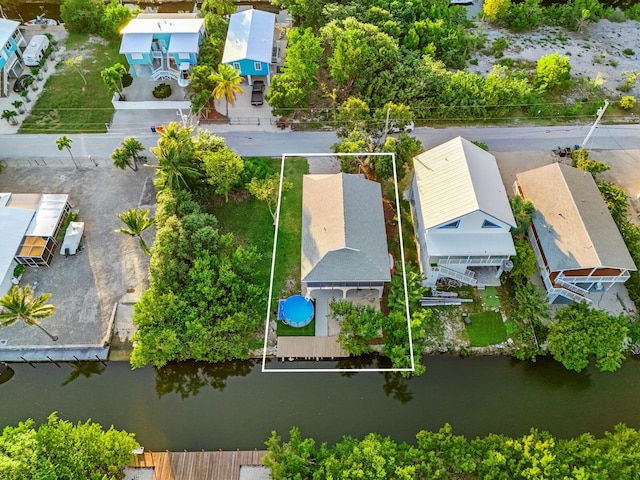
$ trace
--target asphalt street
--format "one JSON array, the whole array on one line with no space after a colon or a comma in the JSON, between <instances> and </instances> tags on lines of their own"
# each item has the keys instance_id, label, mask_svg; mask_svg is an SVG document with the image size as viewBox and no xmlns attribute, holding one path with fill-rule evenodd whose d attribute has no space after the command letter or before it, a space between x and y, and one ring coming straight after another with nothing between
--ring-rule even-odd
<instances>
[{"instance_id":1,"label":"asphalt street","mask_svg":"<svg viewBox=\"0 0 640 480\"><path fill-rule=\"evenodd\" d=\"M426 128L416 128L412 134L422 142L425 150L459 135L486 143L493 152L509 152L550 150L559 146L563 147L581 145L591 126L528 127L473 127L440 129ZM278 156L284 153L329 153L332 145L338 141L334 132L296 132L284 131L272 132L241 130L224 131L222 127L207 127L212 132L225 138L229 146L243 156ZM0 158L9 165L47 164L51 162L70 163L71 159L67 151L58 151L55 142L60 135L8 135L0 135ZM88 164L92 162L109 162L111 153L127 135L120 133L67 135L73 140L72 153L78 162ZM621 125L615 126L599 125L586 148L597 150L623 150L640 148L640 125ZM147 148L156 145L159 135L150 133L136 136Z\"/></svg>"}]
</instances>

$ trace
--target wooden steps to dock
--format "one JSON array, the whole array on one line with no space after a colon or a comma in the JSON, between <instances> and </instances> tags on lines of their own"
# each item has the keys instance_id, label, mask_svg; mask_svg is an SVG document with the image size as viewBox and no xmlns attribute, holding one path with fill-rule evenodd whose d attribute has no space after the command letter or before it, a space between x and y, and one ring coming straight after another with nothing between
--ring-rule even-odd
<instances>
[{"instance_id":1,"label":"wooden steps to dock","mask_svg":"<svg viewBox=\"0 0 640 480\"><path fill-rule=\"evenodd\" d=\"M155 471L153 480L238 480L241 465L254 466L262 466L262 459L268 451L253 451L213 451L191 452L146 452L137 455L133 462L128 465L132 467L153 467Z\"/></svg>"}]
</instances>

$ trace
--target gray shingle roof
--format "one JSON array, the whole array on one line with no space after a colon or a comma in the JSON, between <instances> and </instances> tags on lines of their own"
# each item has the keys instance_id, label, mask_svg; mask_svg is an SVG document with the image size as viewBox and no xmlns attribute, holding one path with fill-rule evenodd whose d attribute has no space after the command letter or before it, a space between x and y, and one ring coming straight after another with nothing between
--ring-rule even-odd
<instances>
[{"instance_id":1,"label":"gray shingle roof","mask_svg":"<svg viewBox=\"0 0 640 480\"><path fill-rule=\"evenodd\" d=\"M301 278L303 282L390 282L388 250L380 185L359 175L342 174L307 175L303 176L303 200Z\"/></svg>"}]
</instances>

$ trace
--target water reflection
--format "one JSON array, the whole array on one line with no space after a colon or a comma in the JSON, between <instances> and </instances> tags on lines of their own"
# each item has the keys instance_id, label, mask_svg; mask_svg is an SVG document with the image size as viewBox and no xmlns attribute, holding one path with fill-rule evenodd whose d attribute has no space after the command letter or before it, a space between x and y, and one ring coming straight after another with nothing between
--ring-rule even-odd
<instances>
[{"instance_id":1,"label":"water reflection","mask_svg":"<svg viewBox=\"0 0 640 480\"><path fill-rule=\"evenodd\" d=\"M226 388L228 379L232 377L244 377L250 373L257 361L243 361L229 362L214 364L203 362L191 362L171 363L161 368L156 370L155 385L155 390L159 398L171 393L176 393L183 399L199 394L202 388L211 386L214 390L222 391Z\"/></svg>"},{"instance_id":2,"label":"water reflection","mask_svg":"<svg viewBox=\"0 0 640 480\"><path fill-rule=\"evenodd\" d=\"M80 377L89 378L93 375L99 375L103 373L106 369L106 365L100 362L84 362L70 363L72 370L68 377L61 385L66 386Z\"/></svg>"},{"instance_id":3,"label":"water reflection","mask_svg":"<svg viewBox=\"0 0 640 480\"><path fill-rule=\"evenodd\" d=\"M562 389L567 389L577 392L587 390L592 386L592 376L588 368L579 373L567 370L562 364L549 358L541 357L538 362L521 361L511 357L511 366L522 368L526 378L537 383L537 385L545 390L550 391Z\"/></svg>"}]
</instances>

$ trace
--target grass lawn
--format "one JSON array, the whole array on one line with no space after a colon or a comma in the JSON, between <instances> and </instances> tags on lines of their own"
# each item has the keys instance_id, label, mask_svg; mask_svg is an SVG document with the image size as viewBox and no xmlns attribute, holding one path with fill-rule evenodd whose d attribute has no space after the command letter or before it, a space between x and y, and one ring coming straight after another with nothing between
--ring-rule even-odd
<instances>
[{"instance_id":1,"label":"grass lawn","mask_svg":"<svg viewBox=\"0 0 640 480\"><path fill-rule=\"evenodd\" d=\"M59 63L54 74L48 78L43 90L29 115L23 123L19 131L21 133L102 133L106 131L105 124L110 122L114 110L111 101L111 96L99 73L105 68L113 65L118 62L127 65L125 57L119 54L120 41L107 42L103 40L89 44L87 35L71 33L65 44L67 51L79 49L89 52L84 57L81 65L85 71L86 85L78 72Z\"/></svg>"},{"instance_id":2,"label":"grass lawn","mask_svg":"<svg viewBox=\"0 0 640 480\"><path fill-rule=\"evenodd\" d=\"M471 347L483 347L498 344L503 342L507 339L507 335L504 323L499 312L488 311L483 313L470 315L471 323L465 325L470 341Z\"/></svg>"},{"instance_id":3,"label":"grass lawn","mask_svg":"<svg viewBox=\"0 0 640 480\"><path fill-rule=\"evenodd\" d=\"M299 328L294 327L285 324L281 321L277 321L277 329L276 331L278 336L315 336L315 319L307 325L303 327Z\"/></svg>"},{"instance_id":4,"label":"grass lawn","mask_svg":"<svg viewBox=\"0 0 640 480\"><path fill-rule=\"evenodd\" d=\"M308 170L307 159L287 159L285 166L285 178L293 183L294 187L283 194L281 210L276 267L274 278L274 300L277 300L285 287L286 279L290 277L299 285L300 267L300 250L302 190L302 177ZM273 220L265 203L250 197L240 201L231 201L217 205L211 211L219 220L221 231L232 232L237 240L242 244L255 246L263 257L258 267L263 283L268 286L270 277L274 230ZM273 169L280 172L280 159L268 159Z\"/></svg>"},{"instance_id":5,"label":"grass lawn","mask_svg":"<svg viewBox=\"0 0 640 480\"><path fill-rule=\"evenodd\" d=\"M483 307L498 307L501 305L500 300L497 293L496 287L492 286L486 286L484 290L479 290L480 295Z\"/></svg>"}]
</instances>

